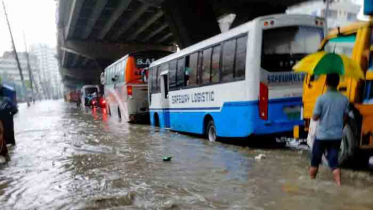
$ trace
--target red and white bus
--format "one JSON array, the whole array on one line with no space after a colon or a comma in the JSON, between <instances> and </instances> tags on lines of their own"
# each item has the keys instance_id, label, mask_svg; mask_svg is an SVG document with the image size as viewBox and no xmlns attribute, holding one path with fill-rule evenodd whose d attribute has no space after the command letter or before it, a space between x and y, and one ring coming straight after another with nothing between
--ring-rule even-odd
<instances>
[{"instance_id":1,"label":"red and white bus","mask_svg":"<svg viewBox=\"0 0 373 210\"><path fill-rule=\"evenodd\" d=\"M142 80L141 72L146 68L154 61L170 54L172 52L164 51L140 51L142 52L130 53L107 67L101 77L101 81L104 86L104 94L107 104L108 113L129 122L141 122L149 120L148 90L147 82Z\"/></svg>"}]
</instances>

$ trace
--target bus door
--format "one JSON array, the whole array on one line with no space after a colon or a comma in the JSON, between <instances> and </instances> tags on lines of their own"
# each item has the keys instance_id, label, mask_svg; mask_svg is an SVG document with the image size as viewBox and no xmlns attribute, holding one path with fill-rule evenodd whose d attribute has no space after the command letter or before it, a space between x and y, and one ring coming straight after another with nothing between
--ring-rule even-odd
<instances>
[{"instance_id":1,"label":"bus door","mask_svg":"<svg viewBox=\"0 0 373 210\"><path fill-rule=\"evenodd\" d=\"M163 117L165 125L163 125L167 128L171 127L170 126L170 120L169 101L169 88L168 79L169 81L168 75L168 71L163 71L161 74L160 82L161 86L161 105L163 110Z\"/></svg>"}]
</instances>

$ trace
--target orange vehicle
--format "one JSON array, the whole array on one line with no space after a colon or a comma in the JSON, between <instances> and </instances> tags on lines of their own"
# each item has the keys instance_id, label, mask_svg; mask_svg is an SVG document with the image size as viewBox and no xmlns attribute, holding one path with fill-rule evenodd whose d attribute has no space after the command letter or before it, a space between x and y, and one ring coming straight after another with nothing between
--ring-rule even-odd
<instances>
[{"instance_id":1,"label":"orange vehicle","mask_svg":"<svg viewBox=\"0 0 373 210\"><path fill-rule=\"evenodd\" d=\"M343 94L347 96L350 102L350 108L349 119L344 128L344 136L342 140L340 155L340 163L344 164L353 160L356 155L366 152L370 154L373 150L373 78L372 55L373 46L372 29L373 21L367 21L363 22L358 22L345 27L338 28L331 31L321 44L320 49L329 52L339 53L347 55L358 63L362 67L366 79L358 81L354 79L346 77L342 77L338 90ZM303 118L305 122L305 127L296 126L294 129L294 138L306 137L310 121L317 98L322 94L326 92L326 75L319 76L307 75L304 81L303 90Z\"/></svg>"},{"instance_id":2,"label":"orange vehicle","mask_svg":"<svg viewBox=\"0 0 373 210\"><path fill-rule=\"evenodd\" d=\"M128 122L144 122L149 120L148 97L148 87L147 82L142 80L142 72L155 60L170 54L172 52L164 51L142 51L140 52L130 53L115 62L106 68L105 71L101 76L101 82L104 86L104 96L107 102L108 113L111 115L116 115L119 119L123 119Z\"/></svg>"}]
</instances>

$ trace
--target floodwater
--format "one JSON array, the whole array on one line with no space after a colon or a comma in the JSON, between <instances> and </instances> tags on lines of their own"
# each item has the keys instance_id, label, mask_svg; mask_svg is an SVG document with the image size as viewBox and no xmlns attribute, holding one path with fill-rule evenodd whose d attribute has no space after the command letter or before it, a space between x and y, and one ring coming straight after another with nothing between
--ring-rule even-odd
<instances>
[{"instance_id":1,"label":"floodwater","mask_svg":"<svg viewBox=\"0 0 373 210\"><path fill-rule=\"evenodd\" d=\"M343 171L343 187L336 187L327 168L322 168L321 173L317 180L310 180L307 175L308 162L306 152L287 149L251 149L246 146L236 146L217 142L211 143L201 138L160 130L144 125L130 125L107 116L100 111L83 110L62 101L45 101L28 108L24 105L20 105L20 111L15 120L17 146L10 149L12 161L0 167L0 209L224 209L277 210L286 209L291 210L304 209L373 210L373 177L366 172ZM173 156L171 163L162 161L163 156ZM266 158L259 161L254 158L259 154L265 154Z\"/></svg>"}]
</instances>

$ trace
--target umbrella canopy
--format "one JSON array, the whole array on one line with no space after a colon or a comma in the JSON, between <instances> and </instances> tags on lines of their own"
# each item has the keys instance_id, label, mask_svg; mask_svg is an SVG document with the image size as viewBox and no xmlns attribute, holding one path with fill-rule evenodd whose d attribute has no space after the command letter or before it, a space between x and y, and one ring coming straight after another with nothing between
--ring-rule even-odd
<instances>
[{"instance_id":1,"label":"umbrella canopy","mask_svg":"<svg viewBox=\"0 0 373 210\"><path fill-rule=\"evenodd\" d=\"M304 58L296 64L293 68L294 71L299 72L305 72L309 74L319 75L326 74L330 74L334 73L348 77L351 77L357 79L364 79L364 74L361 68L356 62L345 55L333 53L329 53L324 51L320 51L309 55Z\"/></svg>"}]
</instances>

